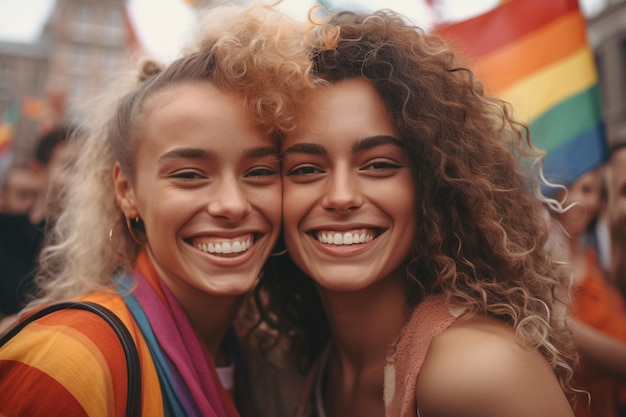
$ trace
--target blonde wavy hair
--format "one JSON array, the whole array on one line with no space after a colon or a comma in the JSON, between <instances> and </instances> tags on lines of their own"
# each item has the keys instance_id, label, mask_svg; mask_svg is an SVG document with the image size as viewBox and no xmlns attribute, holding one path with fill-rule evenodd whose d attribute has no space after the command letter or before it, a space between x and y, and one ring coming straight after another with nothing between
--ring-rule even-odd
<instances>
[{"instance_id":1,"label":"blonde wavy hair","mask_svg":"<svg viewBox=\"0 0 626 417\"><path fill-rule=\"evenodd\" d=\"M252 6L221 6L207 9L200 15L198 28L192 42L181 50L181 57L166 66L149 59L140 62L139 67L116 80L110 89L95 100L88 110L81 128L82 145L74 179L69 186L65 208L50 232L40 258L41 267L37 279L41 294L28 308L109 288L116 271L133 269L140 247L128 232L124 215L116 203L112 174L114 163L119 162L124 172L132 178L135 164L135 155L151 97L179 84L211 82L219 88L241 94L254 115L256 123L267 133L272 135L293 129L295 120L291 110L302 96L302 91L310 86L308 79L310 62L302 46L302 24L279 12L276 8L257 4Z\"/></svg>"},{"instance_id":2,"label":"blonde wavy hair","mask_svg":"<svg viewBox=\"0 0 626 417\"><path fill-rule=\"evenodd\" d=\"M379 11L371 14L337 13L325 24L319 24L311 31L313 74L328 83L358 76L369 80L384 101L400 139L406 146L416 187L419 222L407 266L407 305L412 308L430 294L445 294L450 302L468 312L488 315L509 323L523 342L539 350L550 364L566 392L571 393L570 385L576 350L564 320L570 301L570 283L561 263L555 261L547 247L549 233L546 207L558 208L560 203L540 196L541 174L522 167L521 160L540 162L543 155L532 146L527 126L515 120L509 104L487 95L461 57L441 38L410 25L403 17L390 11ZM303 354L303 365L307 367L331 335L311 279L303 276L293 264L283 260L276 268L277 282L286 272L298 278L282 283L284 297L270 301L266 316L283 318L272 323L284 334L288 334Z\"/></svg>"}]
</instances>

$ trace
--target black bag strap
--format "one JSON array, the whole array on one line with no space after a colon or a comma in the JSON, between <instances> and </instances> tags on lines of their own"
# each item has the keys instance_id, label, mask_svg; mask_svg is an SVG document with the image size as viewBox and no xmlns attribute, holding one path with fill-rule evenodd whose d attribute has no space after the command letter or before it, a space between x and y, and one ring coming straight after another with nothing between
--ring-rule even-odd
<instances>
[{"instance_id":1,"label":"black bag strap","mask_svg":"<svg viewBox=\"0 0 626 417\"><path fill-rule=\"evenodd\" d=\"M0 340L0 348L27 325L33 321L53 312L65 309L77 309L89 311L97 315L107 322L112 328L119 339L124 350L127 364L128 387L126 413L125 417L136 417L141 415L141 371L138 352L133 339L127 328L121 320L110 310L98 304L90 302L62 302L47 306L31 315L19 323L6 333Z\"/></svg>"}]
</instances>

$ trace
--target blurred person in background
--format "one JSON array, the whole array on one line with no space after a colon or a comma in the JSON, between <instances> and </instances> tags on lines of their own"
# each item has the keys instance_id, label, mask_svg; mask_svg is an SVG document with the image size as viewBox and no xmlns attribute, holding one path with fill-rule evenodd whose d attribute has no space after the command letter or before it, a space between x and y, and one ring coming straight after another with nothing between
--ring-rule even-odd
<instances>
[{"instance_id":1,"label":"blurred person in background","mask_svg":"<svg viewBox=\"0 0 626 417\"><path fill-rule=\"evenodd\" d=\"M560 251L562 259L570 265L570 270L573 281L573 298L571 312L575 320L573 332L581 354L581 361L575 373L574 387L590 393L590 404L586 393L578 393L575 411L577 417L591 417L595 416L614 417L619 415L626 389L624 380L620 381L597 360L599 355L589 354L587 344L580 338L580 325L587 325L621 342L626 344L626 308L620 293L611 285L598 259L598 247L594 235L600 214L607 201L607 191L602 167L584 174L562 191L558 197L566 209L556 217L559 222L554 229L555 238L560 244L553 244L554 250Z\"/></svg>"},{"instance_id":2,"label":"blurred person in background","mask_svg":"<svg viewBox=\"0 0 626 417\"><path fill-rule=\"evenodd\" d=\"M0 187L0 213L13 214L21 214L28 213L34 206L40 187L36 178L30 170L20 167L10 167L8 171L2 180Z\"/></svg>"},{"instance_id":3,"label":"blurred person in background","mask_svg":"<svg viewBox=\"0 0 626 417\"><path fill-rule=\"evenodd\" d=\"M609 182L609 200L608 219L611 242L611 279L622 295L626 300L626 141L613 147L611 152Z\"/></svg>"},{"instance_id":4,"label":"blurred person in background","mask_svg":"<svg viewBox=\"0 0 626 417\"><path fill-rule=\"evenodd\" d=\"M33 280L37 267L37 258L41 249L46 230L56 218L63 196L62 189L66 179L62 173L67 167L72 155L68 150L68 139L71 134L71 127L59 126L39 137L33 155L27 169L10 169L5 182L3 197L3 210L0 214L0 316L9 316L18 312L28 301L33 291Z\"/></svg>"}]
</instances>

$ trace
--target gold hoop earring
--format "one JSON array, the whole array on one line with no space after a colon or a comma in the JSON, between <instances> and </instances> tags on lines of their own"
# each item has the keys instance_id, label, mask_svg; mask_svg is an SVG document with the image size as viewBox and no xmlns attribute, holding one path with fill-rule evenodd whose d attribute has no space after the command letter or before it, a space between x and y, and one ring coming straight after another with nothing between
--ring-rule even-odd
<instances>
[{"instance_id":1,"label":"gold hoop earring","mask_svg":"<svg viewBox=\"0 0 626 417\"><path fill-rule=\"evenodd\" d=\"M278 239L278 240L272 250L274 251L269 254L270 257L279 257L284 255L289 252L288 251L285 244L284 239L281 235Z\"/></svg>"},{"instance_id":2,"label":"gold hoop earring","mask_svg":"<svg viewBox=\"0 0 626 417\"><path fill-rule=\"evenodd\" d=\"M126 258L127 254L120 252L116 246L115 244L114 246L113 239L114 229L117 225L122 223L118 220L118 221L114 222L111 226L108 233L108 237L109 245L110 245L113 252L121 258Z\"/></svg>"},{"instance_id":3,"label":"gold hoop earring","mask_svg":"<svg viewBox=\"0 0 626 417\"><path fill-rule=\"evenodd\" d=\"M273 252L268 255L271 257L278 257L286 254L289 251L286 249L284 249L277 252Z\"/></svg>"},{"instance_id":4,"label":"gold hoop earring","mask_svg":"<svg viewBox=\"0 0 626 417\"><path fill-rule=\"evenodd\" d=\"M129 217L125 216L126 223L129 233L134 241L139 245L143 245L143 243L137 236L135 231L135 227L139 227L140 221L139 215L135 217L134 221L137 226L133 226L132 221Z\"/></svg>"}]
</instances>

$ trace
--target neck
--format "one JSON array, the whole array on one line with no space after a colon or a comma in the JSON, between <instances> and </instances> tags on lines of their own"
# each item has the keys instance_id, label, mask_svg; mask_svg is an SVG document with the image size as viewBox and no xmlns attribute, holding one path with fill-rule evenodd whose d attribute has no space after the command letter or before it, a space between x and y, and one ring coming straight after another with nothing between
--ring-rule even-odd
<instances>
[{"instance_id":1,"label":"neck","mask_svg":"<svg viewBox=\"0 0 626 417\"><path fill-rule=\"evenodd\" d=\"M384 406L381 400L383 393L384 368L389 347L398 336L409 316L406 307L406 293L403 275L389 277L363 290L352 292L331 292L320 288L320 293L327 313L333 337L333 345L329 355L326 371L325 400L328 416L377 416L384 415Z\"/></svg>"},{"instance_id":2,"label":"neck","mask_svg":"<svg viewBox=\"0 0 626 417\"><path fill-rule=\"evenodd\" d=\"M388 347L396 338L408 318L406 307L406 294L403 276L389 277L367 288L358 291L348 292L336 292L320 289L321 296L328 318L337 352L342 361L356 367L363 366L373 360L384 358Z\"/></svg>"},{"instance_id":3,"label":"neck","mask_svg":"<svg viewBox=\"0 0 626 417\"><path fill-rule=\"evenodd\" d=\"M220 350L225 334L231 326L245 296L235 296L231 297L215 296L208 296L205 294L200 294L203 301L200 303L191 303L183 304L183 308L188 316L192 326L212 356L217 362L220 357Z\"/></svg>"},{"instance_id":4,"label":"neck","mask_svg":"<svg viewBox=\"0 0 626 417\"><path fill-rule=\"evenodd\" d=\"M582 237L581 235L571 236L571 237L567 239L568 249L571 259L575 259L583 254Z\"/></svg>"}]
</instances>

